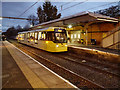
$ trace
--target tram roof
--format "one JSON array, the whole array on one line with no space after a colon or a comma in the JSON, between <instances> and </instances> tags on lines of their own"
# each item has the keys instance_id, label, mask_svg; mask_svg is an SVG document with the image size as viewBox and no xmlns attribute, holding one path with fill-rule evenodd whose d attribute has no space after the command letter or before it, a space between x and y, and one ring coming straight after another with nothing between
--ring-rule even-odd
<instances>
[{"instance_id":1,"label":"tram roof","mask_svg":"<svg viewBox=\"0 0 120 90\"><path fill-rule=\"evenodd\" d=\"M30 32L43 31L52 31L56 28L63 29L63 27L48 27L46 28L38 29L30 31L19 32L18 34L21 34Z\"/></svg>"},{"instance_id":2,"label":"tram roof","mask_svg":"<svg viewBox=\"0 0 120 90\"><path fill-rule=\"evenodd\" d=\"M84 12L78 13L73 15L61 18L57 19L42 23L30 28L31 29L37 28L41 28L41 26L49 25L53 26L51 25L52 23L54 27L54 25L59 26L60 25L61 27L63 23L63 27L65 23L66 26L66 24L81 23L85 23L94 21L98 22L102 22L100 21L105 22L118 22L118 19L103 15L91 12L86 11Z\"/></svg>"}]
</instances>

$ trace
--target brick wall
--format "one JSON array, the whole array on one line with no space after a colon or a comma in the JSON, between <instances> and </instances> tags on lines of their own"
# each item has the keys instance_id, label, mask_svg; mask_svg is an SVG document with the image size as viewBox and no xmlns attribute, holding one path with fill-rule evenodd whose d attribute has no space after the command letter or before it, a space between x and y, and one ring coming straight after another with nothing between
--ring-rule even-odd
<instances>
[{"instance_id":1,"label":"brick wall","mask_svg":"<svg viewBox=\"0 0 120 90\"><path fill-rule=\"evenodd\" d=\"M107 34L108 31L112 31L116 26L117 28L117 24L113 23L101 23L97 24L93 24L88 27L88 40L90 43L90 39L96 39L97 45L101 45L100 46L102 45L102 41L103 35Z\"/></svg>"}]
</instances>

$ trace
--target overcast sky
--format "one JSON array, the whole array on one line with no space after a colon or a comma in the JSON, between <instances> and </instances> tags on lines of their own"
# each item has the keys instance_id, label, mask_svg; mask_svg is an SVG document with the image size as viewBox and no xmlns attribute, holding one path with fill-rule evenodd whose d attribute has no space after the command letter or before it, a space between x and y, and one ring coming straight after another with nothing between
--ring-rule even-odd
<instances>
[{"instance_id":1,"label":"overcast sky","mask_svg":"<svg viewBox=\"0 0 120 90\"><path fill-rule=\"evenodd\" d=\"M80 0L83 2L85 2L80 4L79 3L81 2L69 2L71 3L65 2L52 2L52 5L57 6L59 12L57 12L62 14L61 18L62 17L63 17L71 15L84 11L93 11L91 12L98 10L106 8L117 4L118 3L113 3L112 2L118 2L118 0L112 0L113 1L111 2L89 2L89 0ZM39 2L36 4L31 8L24 14L21 16L20 15L29 7L35 3L35 2L9 2L5 1L7 2L2 2L2 16L13 17L20 17L18 16L22 17L26 18L30 15L32 14L37 16L37 8L40 6L42 6L43 2ZM2 29L2 30L3 32L7 30L9 27L14 26L16 27L17 25L21 25L19 26L24 27L27 23L28 25L28 21L23 20L7 19L2 19L2 28L1 27L0 29ZM74 4L79 4L73 7L70 7L71 6L76 5ZM63 5L62 7L62 11L61 9L61 5ZM67 9L65 8L68 8L69 7L71 8ZM71 0L74 1L76 0ZM111 0L109 0L107 0L109 1ZM112 3L111 5L110 3L111 3ZM104 6L101 6L102 5Z\"/></svg>"}]
</instances>

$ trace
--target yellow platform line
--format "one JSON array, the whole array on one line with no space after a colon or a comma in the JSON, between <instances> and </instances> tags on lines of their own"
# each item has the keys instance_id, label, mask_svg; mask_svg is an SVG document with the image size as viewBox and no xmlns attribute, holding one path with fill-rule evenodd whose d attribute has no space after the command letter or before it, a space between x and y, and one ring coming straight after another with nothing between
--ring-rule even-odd
<instances>
[{"instance_id":1,"label":"yellow platform line","mask_svg":"<svg viewBox=\"0 0 120 90\"><path fill-rule=\"evenodd\" d=\"M21 52L15 49L9 42L6 41L2 43L4 43L4 44L7 48L11 55L14 59L17 64L27 79L33 88L48 88L47 84L46 86L44 82L43 84L43 81L39 79L39 77L34 73L32 71L21 59L25 59L21 56L24 56Z\"/></svg>"}]
</instances>

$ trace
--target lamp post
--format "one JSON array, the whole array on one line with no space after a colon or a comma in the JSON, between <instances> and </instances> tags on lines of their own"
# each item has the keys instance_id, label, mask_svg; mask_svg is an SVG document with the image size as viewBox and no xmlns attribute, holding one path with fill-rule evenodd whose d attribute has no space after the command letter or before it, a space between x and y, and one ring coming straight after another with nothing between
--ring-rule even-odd
<instances>
[{"instance_id":1,"label":"lamp post","mask_svg":"<svg viewBox=\"0 0 120 90\"><path fill-rule=\"evenodd\" d=\"M120 1L118 3L118 11L120 11ZM118 25L120 26L120 17L119 15L118 20ZM120 37L119 33L118 32L118 42ZM118 49L119 51L120 47L118 44ZM118 14L120 15L120 12ZM119 26L119 30L120 28Z\"/></svg>"}]
</instances>

